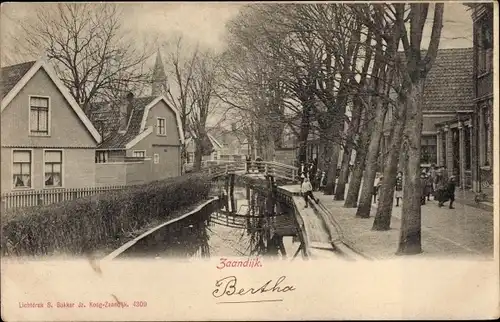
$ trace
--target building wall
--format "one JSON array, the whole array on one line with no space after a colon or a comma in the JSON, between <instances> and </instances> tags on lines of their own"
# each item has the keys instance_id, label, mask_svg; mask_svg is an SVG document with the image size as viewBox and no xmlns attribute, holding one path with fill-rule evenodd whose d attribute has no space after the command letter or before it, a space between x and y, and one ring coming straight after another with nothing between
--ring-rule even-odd
<instances>
[{"instance_id":1,"label":"building wall","mask_svg":"<svg viewBox=\"0 0 500 322\"><path fill-rule=\"evenodd\" d=\"M62 149L63 153L62 170L62 188L78 188L91 187L95 186L96 169L94 161L95 153L95 149L83 149ZM25 188L13 189L12 162L12 151L17 148L1 148L1 192L4 193L14 191L30 190ZM31 189L44 189L44 148L32 148L32 163Z\"/></svg>"},{"instance_id":2,"label":"building wall","mask_svg":"<svg viewBox=\"0 0 500 322\"><path fill-rule=\"evenodd\" d=\"M69 104L45 71L41 68L2 112L0 121L2 154L1 185L2 193L12 191L13 186L12 177L12 148L23 148L32 149L32 189L44 189L44 178L43 149L58 149L63 150L63 176L62 180L63 188L71 188L90 187L95 185L95 150L97 143ZM49 136L32 136L29 131L30 103L29 99L30 95L35 96L49 97Z\"/></svg>"},{"instance_id":3,"label":"building wall","mask_svg":"<svg viewBox=\"0 0 500 322\"><path fill-rule=\"evenodd\" d=\"M82 122L47 74L44 70L39 70L26 85L1 113L1 142L2 146L36 147L88 147L95 148L97 144ZM31 136L29 132L29 95L49 97L49 106L51 118L49 132L50 136Z\"/></svg>"},{"instance_id":4,"label":"building wall","mask_svg":"<svg viewBox=\"0 0 500 322\"><path fill-rule=\"evenodd\" d=\"M146 160L142 162L135 162L126 164L126 185L133 185L146 183L151 181L163 179L158 177L155 173L151 172L152 166L152 160Z\"/></svg>"},{"instance_id":5,"label":"building wall","mask_svg":"<svg viewBox=\"0 0 500 322\"><path fill-rule=\"evenodd\" d=\"M127 168L124 162L119 163L101 163L95 164L96 171L96 179L95 179L97 187L107 186L126 185L126 178Z\"/></svg>"},{"instance_id":6,"label":"building wall","mask_svg":"<svg viewBox=\"0 0 500 322\"><path fill-rule=\"evenodd\" d=\"M483 41L484 33L488 28L493 36L492 23L493 4L479 4L474 6L473 15L473 29L474 37L473 41L474 51L474 65L475 97L474 134L473 149L474 157L472 161L472 178L474 191L479 191L492 187L493 179L493 90L493 43L486 47Z\"/></svg>"},{"instance_id":7,"label":"building wall","mask_svg":"<svg viewBox=\"0 0 500 322\"><path fill-rule=\"evenodd\" d=\"M150 110L145 127L154 126L154 131L126 152L127 156L133 156L133 150L145 150L147 157L151 158L151 163L149 168L146 166L136 171L142 172L138 175L145 176L149 175L141 171L146 171L150 172L155 180L163 179L169 177L181 175L181 146L177 123L174 113L162 100ZM156 122L156 117L164 117L166 120L166 136L157 135ZM153 159L156 153L159 157L159 163L155 164ZM133 178L134 181L140 180Z\"/></svg>"}]
</instances>

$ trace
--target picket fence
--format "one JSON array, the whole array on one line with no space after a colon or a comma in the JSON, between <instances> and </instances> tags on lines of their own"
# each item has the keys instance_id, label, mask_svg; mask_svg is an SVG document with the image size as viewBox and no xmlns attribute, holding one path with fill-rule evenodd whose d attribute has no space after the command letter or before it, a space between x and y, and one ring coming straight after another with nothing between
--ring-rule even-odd
<instances>
[{"instance_id":1,"label":"picket fence","mask_svg":"<svg viewBox=\"0 0 500 322\"><path fill-rule=\"evenodd\" d=\"M53 189L33 190L10 192L1 195L1 199L2 209L18 208L25 207L31 207L41 205L46 205L89 196L109 191L114 191L123 189L127 186L107 186L103 187L68 188Z\"/></svg>"}]
</instances>

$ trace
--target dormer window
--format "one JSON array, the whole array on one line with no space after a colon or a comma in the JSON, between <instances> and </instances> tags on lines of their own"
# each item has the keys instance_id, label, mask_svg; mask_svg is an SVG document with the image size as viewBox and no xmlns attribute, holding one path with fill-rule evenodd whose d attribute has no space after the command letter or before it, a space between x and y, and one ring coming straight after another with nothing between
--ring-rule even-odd
<instances>
[{"instance_id":1,"label":"dormer window","mask_svg":"<svg viewBox=\"0 0 500 322\"><path fill-rule=\"evenodd\" d=\"M166 120L167 119L158 117L157 120L156 129L157 135L165 136L166 134Z\"/></svg>"},{"instance_id":2,"label":"dormer window","mask_svg":"<svg viewBox=\"0 0 500 322\"><path fill-rule=\"evenodd\" d=\"M49 107L49 98L47 97L30 96L30 133L32 135L43 135L41 136L49 135L50 114Z\"/></svg>"}]
</instances>

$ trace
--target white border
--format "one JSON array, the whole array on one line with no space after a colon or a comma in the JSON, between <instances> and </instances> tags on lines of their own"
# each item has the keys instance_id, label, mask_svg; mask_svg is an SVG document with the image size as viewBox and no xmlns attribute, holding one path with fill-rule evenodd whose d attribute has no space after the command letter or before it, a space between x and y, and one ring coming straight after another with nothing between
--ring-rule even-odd
<instances>
[{"instance_id":1,"label":"white border","mask_svg":"<svg viewBox=\"0 0 500 322\"><path fill-rule=\"evenodd\" d=\"M59 189L64 188L65 180L65 173L64 169L65 165L65 153L64 149L53 149L47 148L49 149L43 149L42 161L43 161L42 165L43 169L42 171L43 175L42 179L43 185L43 189ZM45 153L48 151L60 151L61 153L61 186L50 186L48 188L45 184Z\"/></svg>"},{"instance_id":2,"label":"white border","mask_svg":"<svg viewBox=\"0 0 500 322\"><path fill-rule=\"evenodd\" d=\"M41 67L43 68L53 82L85 126L97 143L101 143L101 136L75 100L71 95L66 87L65 87L57 76L55 72L44 60L40 59L35 63L21 79L2 100L1 105L1 113L8 105L26 85Z\"/></svg>"},{"instance_id":3,"label":"white border","mask_svg":"<svg viewBox=\"0 0 500 322\"><path fill-rule=\"evenodd\" d=\"M177 122L177 126L181 143L184 144L185 139L181 120L179 111L174 107L169 104L164 96L160 96L156 98L150 103L145 107L143 118L141 122L141 127L140 131L142 132L146 129L146 124L149 112L158 102L163 101L174 113L176 117Z\"/></svg>"},{"instance_id":4,"label":"white border","mask_svg":"<svg viewBox=\"0 0 500 322\"><path fill-rule=\"evenodd\" d=\"M31 155L30 156L30 177L31 175L30 182L30 187L15 187L13 182L11 181L11 187L11 191L23 191L34 190L34 149L32 148L12 148L11 151L10 173L10 181L13 177L13 156L15 151L30 151Z\"/></svg>"},{"instance_id":5,"label":"white border","mask_svg":"<svg viewBox=\"0 0 500 322\"><path fill-rule=\"evenodd\" d=\"M50 96L36 95L28 95L28 136L35 137L50 137L51 135L51 124L52 115L51 100ZM48 122L47 127L48 125L48 130L47 134L39 134L31 133L31 98L44 98L48 99Z\"/></svg>"}]
</instances>

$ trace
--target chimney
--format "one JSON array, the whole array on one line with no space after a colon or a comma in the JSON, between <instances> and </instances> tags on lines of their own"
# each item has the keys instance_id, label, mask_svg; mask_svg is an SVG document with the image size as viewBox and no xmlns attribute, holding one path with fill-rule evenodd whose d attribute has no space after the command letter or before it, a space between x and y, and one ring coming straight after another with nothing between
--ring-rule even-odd
<instances>
[{"instance_id":1,"label":"chimney","mask_svg":"<svg viewBox=\"0 0 500 322\"><path fill-rule=\"evenodd\" d=\"M132 113L133 107L134 94L132 92L128 92L127 96L126 94L127 108L127 123L128 121L129 120Z\"/></svg>"},{"instance_id":2,"label":"chimney","mask_svg":"<svg viewBox=\"0 0 500 322\"><path fill-rule=\"evenodd\" d=\"M127 129L128 124L133 108L133 103L134 93L130 92L126 94L126 99L120 103L120 116L119 133L125 133Z\"/></svg>"}]
</instances>

